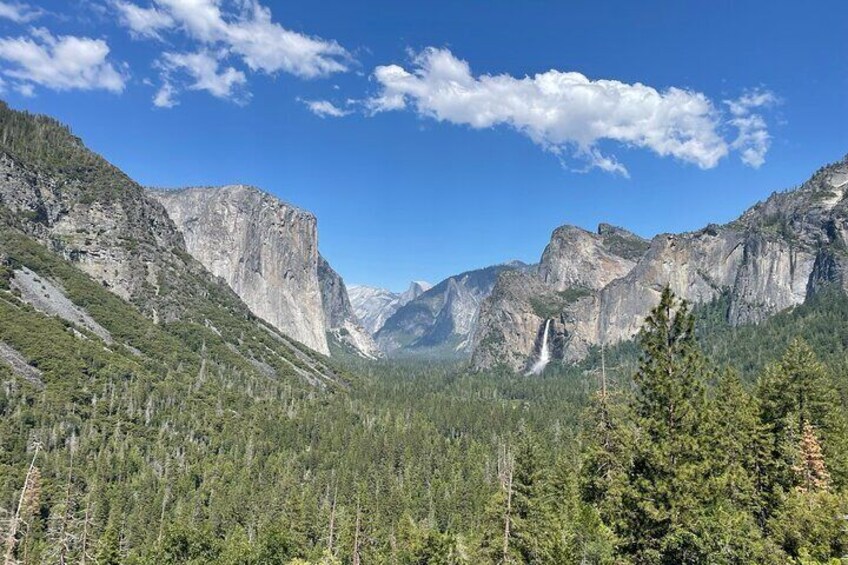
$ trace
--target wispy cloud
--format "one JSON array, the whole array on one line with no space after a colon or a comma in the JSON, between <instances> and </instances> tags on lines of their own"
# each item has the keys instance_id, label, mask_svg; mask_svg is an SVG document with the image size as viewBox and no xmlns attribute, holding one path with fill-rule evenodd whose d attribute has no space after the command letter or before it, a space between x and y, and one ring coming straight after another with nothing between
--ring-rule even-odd
<instances>
[{"instance_id":1,"label":"wispy cloud","mask_svg":"<svg viewBox=\"0 0 848 565\"><path fill-rule=\"evenodd\" d=\"M141 7L126 1L116 0L114 5L119 14L121 23L125 26L130 29L135 36L140 37L161 39L160 32L174 26L175 22L171 16L166 12L153 7Z\"/></svg>"},{"instance_id":2,"label":"wispy cloud","mask_svg":"<svg viewBox=\"0 0 848 565\"><path fill-rule=\"evenodd\" d=\"M336 42L289 30L273 20L271 11L257 0L159 0L143 5L125 0L114 0L113 4L120 15L120 21L137 37L163 39L172 35L181 36L196 43L196 48L183 56L188 57L201 52L215 57L222 66L232 65L229 61L238 60L251 71L272 75L282 72L309 79L347 71L352 60L350 53ZM216 82L209 83L210 88L199 88L217 95L224 91L215 87L222 80L232 85L245 83L246 73L229 66ZM168 77L163 77L163 84L170 79L171 101L182 86ZM195 81L194 88L202 81Z\"/></svg>"},{"instance_id":3,"label":"wispy cloud","mask_svg":"<svg viewBox=\"0 0 848 565\"><path fill-rule=\"evenodd\" d=\"M737 129L738 135L730 144L731 148L740 152L740 158L745 164L758 169L765 161L765 156L771 144L771 139L765 119L762 114L755 111L772 107L779 103L779 100L773 92L761 89L756 89L748 92L736 99L724 101L732 115L728 123Z\"/></svg>"},{"instance_id":4,"label":"wispy cloud","mask_svg":"<svg viewBox=\"0 0 848 565\"><path fill-rule=\"evenodd\" d=\"M301 100L311 112L322 118L329 117L343 117L351 114L353 111L342 108L327 100Z\"/></svg>"},{"instance_id":5,"label":"wispy cloud","mask_svg":"<svg viewBox=\"0 0 848 565\"><path fill-rule=\"evenodd\" d=\"M196 53L164 53L160 62L160 66L166 78L165 84L171 89L169 96L173 97L173 91L170 85L174 74L180 72L187 74L191 81L188 85L188 89L205 91L216 97L244 103L250 96L241 89L247 81L244 73L232 67L221 68L219 58L210 52L201 51ZM157 104L163 107L168 105Z\"/></svg>"},{"instance_id":6,"label":"wispy cloud","mask_svg":"<svg viewBox=\"0 0 848 565\"><path fill-rule=\"evenodd\" d=\"M118 93L124 90L126 78L125 73L117 70L108 58L111 49L104 40L73 36L54 36L45 28L33 28L29 35L15 38L0 38L0 72L13 82L15 89L26 95L33 95L35 85L55 90L91 90L100 89Z\"/></svg>"},{"instance_id":7,"label":"wispy cloud","mask_svg":"<svg viewBox=\"0 0 848 565\"><path fill-rule=\"evenodd\" d=\"M8 19L16 23L28 23L40 17L44 12L39 8L35 8L27 4L21 3L0 1L0 18Z\"/></svg>"},{"instance_id":8,"label":"wispy cloud","mask_svg":"<svg viewBox=\"0 0 848 565\"><path fill-rule=\"evenodd\" d=\"M592 80L580 73L552 70L531 76L515 77L508 75L473 75L469 64L446 49L428 48L413 56L409 70L399 65L378 66L372 76L379 86L378 93L365 102L372 113L409 109L432 119L482 129L505 125L522 133L542 147L561 157L576 157L597 168L626 175L628 170L613 156L602 154L598 146L603 141L617 142L625 146L648 149L660 156L669 156L705 169L713 168L732 150L739 150L748 165L759 166L768 146L762 142L763 133L768 136L764 121L752 121L747 125L740 120L754 118L749 109L766 104L760 98L736 101L747 113L731 116L730 124L740 129L740 137L730 143L722 134L726 124L721 110L705 94L684 88L673 87L662 90L640 83L627 83L615 80Z\"/></svg>"}]
</instances>

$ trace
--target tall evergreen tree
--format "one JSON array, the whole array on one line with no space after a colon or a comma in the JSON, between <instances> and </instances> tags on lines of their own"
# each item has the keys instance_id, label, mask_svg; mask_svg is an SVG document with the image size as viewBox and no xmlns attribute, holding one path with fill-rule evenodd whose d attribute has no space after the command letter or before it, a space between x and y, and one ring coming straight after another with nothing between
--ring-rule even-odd
<instances>
[{"instance_id":1,"label":"tall evergreen tree","mask_svg":"<svg viewBox=\"0 0 848 565\"><path fill-rule=\"evenodd\" d=\"M705 413L704 381L705 364L695 339L694 318L687 303L676 298L667 286L662 293L660 303L649 315L639 337L642 354L638 371L634 377L637 390L632 409L635 421L636 439L632 465L623 497L623 517L616 525L624 553L640 564L659 563L702 563L704 549L697 533L705 492L706 465L702 432Z\"/></svg>"},{"instance_id":2,"label":"tall evergreen tree","mask_svg":"<svg viewBox=\"0 0 848 565\"><path fill-rule=\"evenodd\" d=\"M771 506L779 504L780 493L794 489L803 479L794 471L805 424L810 424L820 442L824 460L834 484L838 487L844 486L848 480L848 432L844 409L830 375L806 343L801 340L794 340L780 361L767 367L759 382L760 416L767 434L769 452L762 463L769 479L764 486L765 495L769 497Z\"/></svg>"}]
</instances>

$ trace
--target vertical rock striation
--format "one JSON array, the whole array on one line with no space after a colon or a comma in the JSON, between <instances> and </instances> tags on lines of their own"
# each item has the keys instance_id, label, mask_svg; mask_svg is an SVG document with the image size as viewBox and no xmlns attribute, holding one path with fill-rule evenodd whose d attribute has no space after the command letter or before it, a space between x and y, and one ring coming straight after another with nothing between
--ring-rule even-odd
<instances>
[{"instance_id":1,"label":"vertical rock striation","mask_svg":"<svg viewBox=\"0 0 848 565\"><path fill-rule=\"evenodd\" d=\"M328 355L325 319L318 270L317 220L312 214L283 202L255 188L241 184L216 188L195 188L150 192L164 207L184 237L187 250L211 272L226 281L254 313L284 333L317 351Z\"/></svg>"}]
</instances>

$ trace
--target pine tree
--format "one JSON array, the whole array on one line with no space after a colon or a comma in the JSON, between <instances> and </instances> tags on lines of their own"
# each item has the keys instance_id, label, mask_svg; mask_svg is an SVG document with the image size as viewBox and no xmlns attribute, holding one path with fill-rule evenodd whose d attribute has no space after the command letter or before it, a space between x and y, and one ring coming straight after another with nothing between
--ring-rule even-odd
<instances>
[{"instance_id":1,"label":"pine tree","mask_svg":"<svg viewBox=\"0 0 848 565\"><path fill-rule=\"evenodd\" d=\"M638 371L633 378L638 390L632 408L636 431L634 456L623 495L623 515L616 525L622 544L620 549L637 563L699 563L704 550L697 534L697 524L706 488L706 474L702 435L705 411L703 382L705 369L703 358L695 340L694 318L686 302L677 300L668 287L663 290L659 305L651 312L639 337L642 354Z\"/></svg>"},{"instance_id":2,"label":"pine tree","mask_svg":"<svg viewBox=\"0 0 848 565\"><path fill-rule=\"evenodd\" d=\"M720 378L713 394L706 430L708 452L710 459L711 488L718 498L748 512L757 513L760 505L756 486L759 458L762 452L763 441L759 423L757 402L745 390L737 374L733 371L725 371Z\"/></svg>"},{"instance_id":3,"label":"pine tree","mask_svg":"<svg viewBox=\"0 0 848 565\"><path fill-rule=\"evenodd\" d=\"M110 523L100 538L98 544L98 550L95 562L99 565L120 565L123 563L120 548L120 537L118 528L114 523Z\"/></svg>"},{"instance_id":4,"label":"pine tree","mask_svg":"<svg viewBox=\"0 0 848 565\"><path fill-rule=\"evenodd\" d=\"M768 500L767 514L779 507L781 494L799 486L800 476L794 471L799 443L802 439L805 422L814 430L834 485L841 488L848 478L848 429L843 408L833 383L825 367L817 361L815 355L806 343L800 340L794 340L780 361L767 367L759 382L758 391L760 406L760 417L768 438L768 452L761 463L768 479L763 485L764 495Z\"/></svg>"},{"instance_id":5,"label":"pine tree","mask_svg":"<svg viewBox=\"0 0 848 565\"><path fill-rule=\"evenodd\" d=\"M632 457L632 444L633 436L627 412L628 406L622 394L607 392L598 392L586 413L585 422L582 432L580 480L580 495L583 501L595 508L605 522L611 523L614 515L621 513L622 487L625 481Z\"/></svg>"}]
</instances>

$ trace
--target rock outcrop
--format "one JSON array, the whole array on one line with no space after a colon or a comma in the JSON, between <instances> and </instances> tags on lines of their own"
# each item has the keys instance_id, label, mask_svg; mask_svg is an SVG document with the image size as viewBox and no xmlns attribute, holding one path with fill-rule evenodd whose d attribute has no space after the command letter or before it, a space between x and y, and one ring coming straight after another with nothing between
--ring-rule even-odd
<instances>
[{"instance_id":1,"label":"rock outcrop","mask_svg":"<svg viewBox=\"0 0 848 565\"><path fill-rule=\"evenodd\" d=\"M346 350L369 359L375 359L382 356L371 336L361 325L350 302L347 289L342 278L329 264L323 257L319 256L317 272L321 293L325 324L329 337Z\"/></svg>"},{"instance_id":2,"label":"rock outcrop","mask_svg":"<svg viewBox=\"0 0 848 565\"><path fill-rule=\"evenodd\" d=\"M182 239L159 204L146 198L143 189L114 167L85 150L80 141L66 132L68 147L52 146L44 139L44 151L56 150L56 161L68 160L75 163L81 173L69 175L36 158L23 158L9 146L0 147L0 204L14 215L20 228L54 251L78 265L81 269L124 299L131 300L148 312L168 319L177 315L177 310L155 291L159 283L168 274L160 268L165 263L180 263L174 252L182 247ZM59 124L45 117L30 117L44 122L46 128L60 128ZM34 140L32 151L37 154L38 140ZM3 114L12 112L4 105L0 110Z\"/></svg>"},{"instance_id":3,"label":"rock outcrop","mask_svg":"<svg viewBox=\"0 0 848 565\"><path fill-rule=\"evenodd\" d=\"M502 277L482 310L475 339L473 363L479 369L503 364L518 371L533 361L539 327L548 319L554 320L554 357L567 361L580 359L592 345L612 344L634 337L666 284L680 296L696 304L709 302L728 292L730 305L726 315L729 325L757 323L782 310L801 303L814 292L835 286L848 291L848 160L823 168L797 190L775 194L745 212L738 220L722 226L712 225L696 232L657 235L649 244L622 230L602 225L596 237L588 237L584 231L568 226L556 230L543 256L537 276ZM610 243L597 244L605 235Z\"/></svg>"},{"instance_id":4,"label":"rock outcrop","mask_svg":"<svg viewBox=\"0 0 848 565\"><path fill-rule=\"evenodd\" d=\"M329 354L328 336L349 350L368 358L376 358L380 354L370 336L360 325L350 303L344 281L318 252L317 221L313 214L286 203L256 188L242 185L234 185L216 188L192 188L177 190L150 190L149 194L163 205L183 236L188 252L214 274L222 279L239 295L255 314L288 336L321 353Z\"/></svg>"},{"instance_id":5,"label":"rock outcrop","mask_svg":"<svg viewBox=\"0 0 848 565\"><path fill-rule=\"evenodd\" d=\"M617 227L602 223L596 234L575 226L562 226L554 231L549 244L544 251L537 269L504 273L500 276L491 295L482 306L476 332L473 337L473 364L479 368L505 365L515 371L526 369L533 364L541 346L544 327L548 326L552 339L549 345L553 358L561 358L565 344L566 321L571 319L571 334L592 321L581 316L569 317L567 313L593 303L598 292L608 284L630 272L648 247L649 243L636 235Z\"/></svg>"},{"instance_id":6,"label":"rock outcrop","mask_svg":"<svg viewBox=\"0 0 848 565\"><path fill-rule=\"evenodd\" d=\"M553 232L551 240L542 255L538 270L539 276L544 283L557 291L578 287L594 290L599 290L614 280L627 274L648 248L649 243L640 237L625 230L606 224L601 224L596 234L571 225L560 227Z\"/></svg>"}]
</instances>

